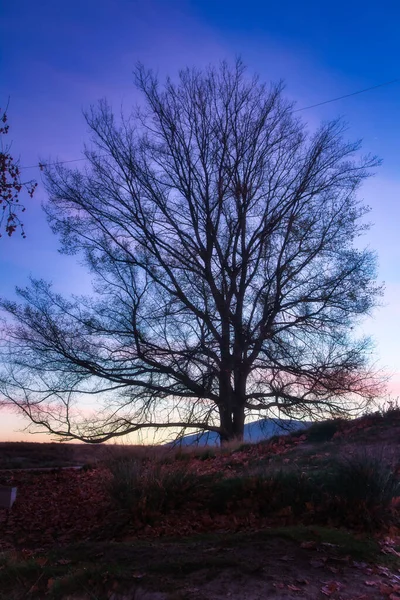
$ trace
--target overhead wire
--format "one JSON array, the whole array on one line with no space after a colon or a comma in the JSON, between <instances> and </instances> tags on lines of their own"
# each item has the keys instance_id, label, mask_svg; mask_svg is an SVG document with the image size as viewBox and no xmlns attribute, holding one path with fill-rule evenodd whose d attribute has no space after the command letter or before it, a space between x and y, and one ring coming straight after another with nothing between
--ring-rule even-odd
<instances>
[{"instance_id":1,"label":"overhead wire","mask_svg":"<svg viewBox=\"0 0 400 600\"><path fill-rule=\"evenodd\" d=\"M347 94L328 100L304 107L295 110L292 112L298 112L306 110L320 106L340 100L346 98L361 94L365 92L395 83L400 81L398 78L393 80L389 81L373 86Z\"/></svg>"},{"instance_id":2,"label":"overhead wire","mask_svg":"<svg viewBox=\"0 0 400 600\"><path fill-rule=\"evenodd\" d=\"M367 92L376 89L396 83L400 81L400 77L392 80L385 82L344 95L310 105L293 110L293 113L303 111L314 108L331 103ZM41 170L45 167L53 166L71 163L84 161L89 160L85 157L80 158L61 161L57 161L52 163L40 163L33 165L20 167L20 169L24 169L40 168Z\"/></svg>"}]
</instances>

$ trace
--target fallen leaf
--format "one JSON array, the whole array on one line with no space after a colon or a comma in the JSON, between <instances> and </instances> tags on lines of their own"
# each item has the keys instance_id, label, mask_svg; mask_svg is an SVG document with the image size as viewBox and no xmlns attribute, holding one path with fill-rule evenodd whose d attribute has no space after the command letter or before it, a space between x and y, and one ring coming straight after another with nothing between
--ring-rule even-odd
<instances>
[{"instance_id":1,"label":"fallen leaf","mask_svg":"<svg viewBox=\"0 0 400 600\"><path fill-rule=\"evenodd\" d=\"M307 549L312 549L316 547L317 543L316 541L305 541L300 544L301 549L302 548Z\"/></svg>"},{"instance_id":2,"label":"fallen leaf","mask_svg":"<svg viewBox=\"0 0 400 600\"><path fill-rule=\"evenodd\" d=\"M47 589L50 591L54 585L55 581L55 579L54 578L50 578L47 583Z\"/></svg>"},{"instance_id":3,"label":"fallen leaf","mask_svg":"<svg viewBox=\"0 0 400 600\"><path fill-rule=\"evenodd\" d=\"M323 595L330 596L335 592L338 591L342 586L343 585L336 581L330 581L332 582L327 582L325 586L320 590Z\"/></svg>"},{"instance_id":4,"label":"fallen leaf","mask_svg":"<svg viewBox=\"0 0 400 600\"><path fill-rule=\"evenodd\" d=\"M388 595L396 591L396 589L395 591L391 585L383 584L381 584L379 589L380 593L387 595Z\"/></svg>"},{"instance_id":5,"label":"fallen leaf","mask_svg":"<svg viewBox=\"0 0 400 600\"><path fill-rule=\"evenodd\" d=\"M400 552L396 551L394 548L390 547L386 547L382 549L382 552L386 554L392 554L398 557L400 557Z\"/></svg>"},{"instance_id":6,"label":"fallen leaf","mask_svg":"<svg viewBox=\"0 0 400 600\"><path fill-rule=\"evenodd\" d=\"M335 574L339 572L339 569L337 567L331 566L329 566L327 567L329 571Z\"/></svg>"},{"instance_id":7,"label":"fallen leaf","mask_svg":"<svg viewBox=\"0 0 400 600\"><path fill-rule=\"evenodd\" d=\"M326 559L311 559L310 561L310 565L315 568L320 568L325 566Z\"/></svg>"}]
</instances>

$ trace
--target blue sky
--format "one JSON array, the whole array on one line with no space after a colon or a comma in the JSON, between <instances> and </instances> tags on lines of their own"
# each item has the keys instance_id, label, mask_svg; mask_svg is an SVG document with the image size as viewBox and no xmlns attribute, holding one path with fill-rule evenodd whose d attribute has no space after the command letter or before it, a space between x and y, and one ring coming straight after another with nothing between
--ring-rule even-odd
<instances>
[{"instance_id":1,"label":"blue sky","mask_svg":"<svg viewBox=\"0 0 400 600\"><path fill-rule=\"evenodd\" d=\"M161 77L187 65L200 66L241 55L250 72L255 71L266 81L286 80L286 93L300 108L400 77L400 5L397 1L324 3L314 1L258 2L251 0L103 0L37 1L15 0L3 5L0 26L0 107L10 98L9 119L13 153L21 158L21 165L30 166L49 159L69 160L79 158L89 135L81 111L100 98L107 97L118 112L121 105L128 111L136 99L131 71L138 60L158 70ZM370 220L375 224L363 241L378 252L381 279L387 285L383 305L362 327L374 336L376 344L375 357L381 366L394 375L388 387L394 396L400 393L400 168L400 86L399 82L363 94L305 111L301 114L312 129L322 120L341 116L349 123L348 138L364 138L363 150L380 156L384 163L360 194L372 208ZM74 258L58 255L57 239L51 234L40 207L46 196L41 185L33 200L26 199L27 211L23 217L28 238L24 240L18 235L0 239L0 295L12 297L15 285L25 285L30 274L52 280L56 289L64 293L90 291L90 280ZM14 432L22 423L14 415L0 418L0 439L19 439L23 434ZM36 177L40 181L40 171L35 168L24 171L26 178Z\"/></svg>"}]
</instances>

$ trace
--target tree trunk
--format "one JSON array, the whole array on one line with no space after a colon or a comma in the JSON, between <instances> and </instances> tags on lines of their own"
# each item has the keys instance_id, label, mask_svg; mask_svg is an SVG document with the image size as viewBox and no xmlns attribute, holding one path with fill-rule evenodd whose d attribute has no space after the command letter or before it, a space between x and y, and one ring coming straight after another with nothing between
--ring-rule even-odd
<instances>
[{"instance_id":1,"label":"tree trunk","mask_svg":"<svg viewBox=\"0 0 400 600\"><path fill-rule=\"evenodd\" d=\"M219 433L220 439L220 444L222 445L229 442L234 439L233 430L233 422L232 413L229 406L223 405L225 406L220 406L220 435Z\"/></svg>"},{"instance_id":2,"label":"tree trunk","mask_svg":"<svg viewBox=\"0 0 400 600\"><path fill-rule=\"evenodd\" d=\"M244 434L245 414L245 400L247 375L240 366L234 373L234 390L231 381L231 371L228 369L222 369L220 376L220 396L221 402L219 407L220 419L220 441L221 445L234 440L243 441Z\"/></svg>"},{"instance_id":3,"label":"tree trunk","mask_svg":"<svg viewBox=\"0 0 400 600\"><path fill-rule=\"evenodd\" d=\"M231 375L229 369L222 369L220 376L219 394L220 400L219 412L220 414L220 441L221 445L232 440L234 435L233 430L233 417L232 412L233 392L231 382Z\"/></svg>"},{"instance_id":4,"label":"tree trunk","mask_svg":"<svg viewBox=\"0 0 400 600\"><path fill-rule=\"evenodd\" d=\"M244 434L245 414L245 399L247 379L247 373L243 370L243 366L241 364L235 371L234 381L235 379L235 387L233 397L234 400L233 405L233 437L239 441L243 441Z\"/></svg>"},{"instance_id":5,"label":"tree trunk","mask_svg":"<svg viewBox=\"0 0 400 600\"><path fill-rule=\"evenodd\" d=\"M220 425L221 429L220 434L220 441L221 445L234 440L243 441L245 417L244 402L233 394L231 389L230 399L228 395L224 396L220 396L225 400L220 406Z\"/></svg>"},{"instance_id":6,"label":"tree trunk","mask_svg":"<svg viewBox=\"0 0 400 600\"><path fill-rule=\"evenodd\" d=\"M239 441L243 441L244 433L244 425L245 421L244 406L235 407L233 414L233 438Z\"/></svg>"},{"instance_id":7,"label":"tree trunk","mask_svg":"<svg viewBox=\"0 0 400 600\"><path fill-rule=\"evenodd\" d=\"M220 424L221 428L220 435L220 441L221 445L234 441L243 441L245 416L243 406L236 407L232 410L225 406L220 407Z\"/></svg>"}]
</instances>

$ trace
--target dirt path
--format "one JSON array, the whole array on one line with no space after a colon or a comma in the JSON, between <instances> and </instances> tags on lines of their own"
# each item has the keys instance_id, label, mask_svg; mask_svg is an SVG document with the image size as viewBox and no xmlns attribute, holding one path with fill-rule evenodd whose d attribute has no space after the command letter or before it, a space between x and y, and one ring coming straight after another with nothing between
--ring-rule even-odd
<instances>
[{"instance_id":1,"label":"dirt path","mask_svg":"<svg viewBox=\"0 0 400 600\"><path fill-rule=\"evenodd\" d=\"M376 557L375 563L370 560L376 547L372 541L358 540L344 534L336 540L341 543L325 542L322 530L303 529L281 534L266 531L243 534L223 534L172 541L162 539L152 541L99 544L63 552L63 558L81 564L84 555L86 561L96 560L104 573L116 565L125 572L125 576L113 584L114 591L106 596L111 600L222 600L228 598L235 600L292 600L301 598L307 600L323 599L342 600L400 600L400 562L395 560L382 564L387 558L384 554ZM289 540L288 535L300 538ZM79 598L70 595L70 600ZM310 538L301 542L302 537Z\"/></svg>"}]
</instances>

